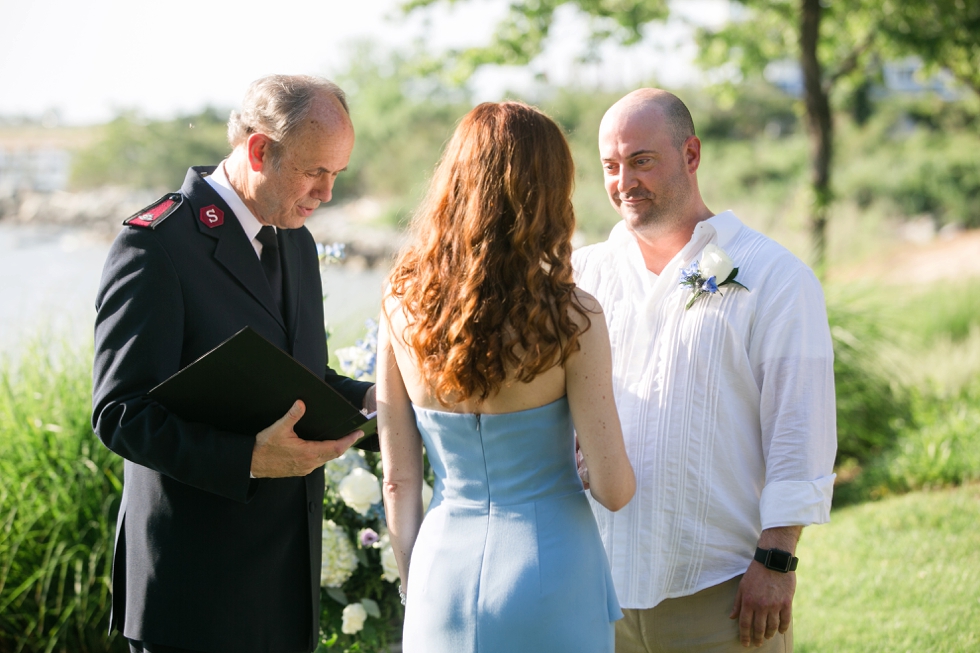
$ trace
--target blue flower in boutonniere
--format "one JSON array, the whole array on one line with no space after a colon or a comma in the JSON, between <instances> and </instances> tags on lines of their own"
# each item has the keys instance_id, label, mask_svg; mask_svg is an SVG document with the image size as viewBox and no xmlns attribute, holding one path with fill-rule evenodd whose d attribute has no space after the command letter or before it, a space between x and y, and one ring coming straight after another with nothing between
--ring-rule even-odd
<instances>
[{"instance_id":1,"label":"blue flower in boutonniere","mask_svg":"<svg viewBox=\"0 0 980 653\"><path fill-rule=\"evenodd\" d=\"M689 266L681 271L679 283L692 288L692 295L684 308L689 309L700 296L717 294L721 295L719 288L726 285L733 285L748 290L744 285L735 280L738 272L738 268L724 250L713 244L708 244L703 251L701 261L695 261Z\"/></svg>"}]
</instances>

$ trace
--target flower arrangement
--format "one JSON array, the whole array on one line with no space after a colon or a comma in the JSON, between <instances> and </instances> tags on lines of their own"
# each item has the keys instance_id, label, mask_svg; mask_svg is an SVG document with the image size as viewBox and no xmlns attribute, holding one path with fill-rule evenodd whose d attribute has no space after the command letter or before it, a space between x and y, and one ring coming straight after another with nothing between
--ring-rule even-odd
<instances>
[{"instance_id":1,"label":"flower arrangement","mask_svg":"<svg viewBox=\"0 0 980 653\"><path fill-rule=\"evenodd\" d=\"M378 331L379 325L375 319L368 319L365 324L366 328L365 336L357 340L354 345L336 350L336 354L340 365L341 371L351 378L374 381L377 353Z\"/></svg>"},{"instance_id":2,"label":"flower arrangement","mask_svg":"<svg viewBox=\"0 0 980 653\"><path fill-rule=\"evenodd\" d=\"M689 267L681 270L679 284L692 288L692 295L686 304L684 309L690 309L696 300L703 295L721 294L719 288L726 285L733 285L748 290L744 285L735 280L738 273L733 261L723 249L713 244L707 244L703 250L701 260L692 262Z\"/></svg>"},{"instance_id":3,"label":"flower arrangement","mask_svg":"<svg viewBox=\"0 0 980 653\"><path fill-rule=\"evenodd\" d=\"M365 653L387 651L390 643L399 637L404 610L398 594L399 573L387 531L380 487L381 469L380 455L351 448L341 456L325 464L324 524L322 540L320 644L318 651L338 650ZM367 320L365 335L352 346L335 350L342 373L357 380L374 381L378 328L377 320ZM346 254L344 244L316 245L322 266L341 262ZM431 486L423 484L423 503L426 508L432 495Z\"/></svg>"}]
</instances>

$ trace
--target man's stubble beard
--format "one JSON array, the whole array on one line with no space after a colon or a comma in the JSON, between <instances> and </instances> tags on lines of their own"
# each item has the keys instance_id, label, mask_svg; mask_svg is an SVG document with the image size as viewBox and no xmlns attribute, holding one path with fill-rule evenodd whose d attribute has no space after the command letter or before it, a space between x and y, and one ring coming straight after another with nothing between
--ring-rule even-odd
<instances>
[{"instance_id":1,"label":"man's stubble beard","mask_svg":"<svg viewBox=\"0 0 980 653\"><path fill-rule=\"evenodd\" d=\"M684 222L684 208L687 204L690 197L683 174L676 174L670 178L669 183L663 185L664 191L658 195L647 191L643 193L650 200L642 212L628 212L623 210L622 203L619 207L619 212L626 222L631 231L654 235L668 232L674 227Z\"/></svg>"}]
</instances>

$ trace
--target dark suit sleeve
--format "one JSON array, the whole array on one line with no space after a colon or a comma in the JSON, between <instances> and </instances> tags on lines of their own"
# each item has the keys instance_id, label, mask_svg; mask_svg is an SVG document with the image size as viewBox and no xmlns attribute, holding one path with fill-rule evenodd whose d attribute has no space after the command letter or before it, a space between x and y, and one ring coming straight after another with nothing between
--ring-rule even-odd
<instances>
[{"instance_id":1,"label":"dark suit sleeve","mask_svg":"<svg viewBox=\"0 0 980 653\"><path fill-rule=\"evenodd\" d=\"M205 425L181 420L158 404L145 398L145 393L180 369L185 320L180 282L169 256L152 231L147 229L126 228L115 241L108 256L96 302L95 353L93 376L93 427L104 444L120 456L191 486L234 500L245 501L249 490L249 474L254 437L219 431Z\"/></svg>"},{"instance_id":2,"label":"dark suit sleeve","mask_svg":"<svg viewBox=\"0 0 980 653\"><path fill-rule=\"evenodd\" d=\"M341 394L345 399L358 408L362 408L366 392L374 383L357 381L341 375L328 366L326 366L325 381Z\"/></svg>"}]
</instances>

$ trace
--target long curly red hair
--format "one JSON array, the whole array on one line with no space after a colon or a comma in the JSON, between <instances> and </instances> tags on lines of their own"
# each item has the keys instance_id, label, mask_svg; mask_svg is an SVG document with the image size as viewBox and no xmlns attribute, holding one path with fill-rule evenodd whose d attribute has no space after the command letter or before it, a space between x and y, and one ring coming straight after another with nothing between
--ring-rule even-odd
<instances>
[{"instance_id":1,"label":"long curly red hair","mask_svg":"<svg viewBox=\"0 0 980 653\"><path fill-rule=\"evenodd\" d=\"M567 142L555 122L536 109L518 102L482 103L463 117L438 164L427 196L412 219L413 243L403 250L390 276L390 295L399 300L408 322L402 338L416 355L421 373L439 402L446 407L475 396L483 400L495 393L509 377L526 383L555 365L564 364L570 354L578 349L578 336L591 325L588 314L575 297L570 258L575 219L571 198L574 181L574 164ZM573 320L568 311L575 310L585 320Z\"/></svg>"}]
</instances>

